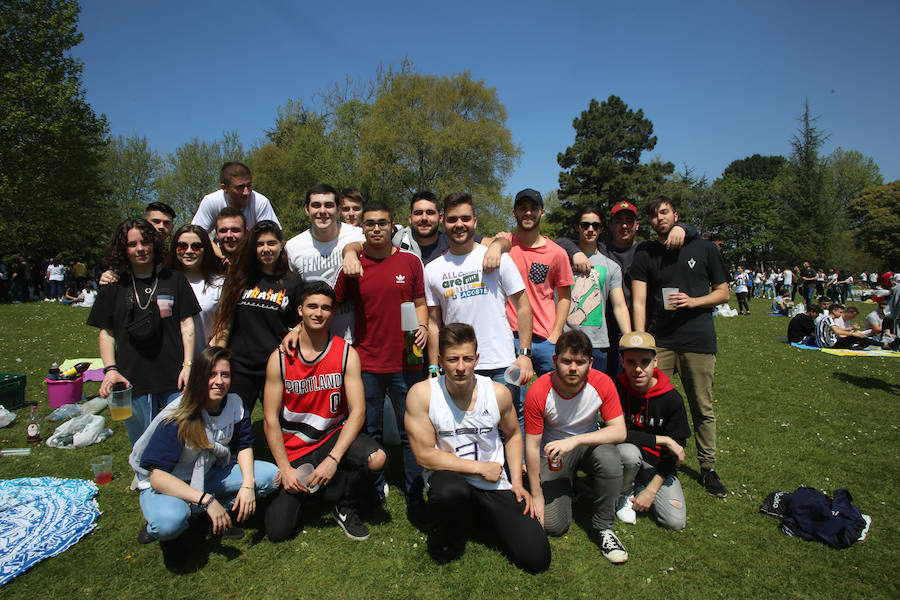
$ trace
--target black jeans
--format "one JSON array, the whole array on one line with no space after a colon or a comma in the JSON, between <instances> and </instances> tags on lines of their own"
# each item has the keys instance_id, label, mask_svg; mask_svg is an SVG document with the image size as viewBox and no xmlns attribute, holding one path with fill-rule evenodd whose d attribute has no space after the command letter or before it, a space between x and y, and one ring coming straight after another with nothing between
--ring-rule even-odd
<instances>
[{"instance_id":1,"label":"black jeans","mask_svg":"<svg viewBox=\"0 0 900 600\"><path fill-rule=\"evenodd\" d=\"M470 485L462 474L449 471L437 471L430 474L428 483L430 503L436 508L435 512L441 520L441 526L454 530L460 535L459 524L465 511L473 511L483 517L483 521L493 528L498 535L504 548L513 563L523 570L534 573L546 570L550 564L551 552L546 533L538 520L523 514L524 502L519 502L510 490L484 490Z\"/></svg>"},{"instance_id":2,"label":"black jeans","mask_svg":"<svg viewBox=\"0 0 900 600\"><path fill-rule=\"evenodd\" d=\"M357 503L371 488L378 473L368 470L368 456L383 448L368 435L361 432L350 446L340 462L335 475L328 485L313 494L286 492L283 487L277 491L266 511L265 520L266 534L272 542L284 541L294 536L299 528L303 504L316 497L327 503L335 504L340 508L357 508ZM336 443L341 432L335 432L327 441L313 451L291 462L292 468L308 462L315 467L324 460Z\"/></svg>"}]
</instances>

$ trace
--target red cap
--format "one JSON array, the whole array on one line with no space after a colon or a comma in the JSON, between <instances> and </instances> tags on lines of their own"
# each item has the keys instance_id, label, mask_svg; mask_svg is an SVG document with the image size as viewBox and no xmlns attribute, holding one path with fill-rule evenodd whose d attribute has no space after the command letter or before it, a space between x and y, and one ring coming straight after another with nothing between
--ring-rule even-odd
<instances>
[{"instance_id":1,"label":"red cap","mask_svg":"<svg viewBox=\"0 0 900 600\"><path fill-rule=\"evenodd\" d=\"M632 204L626 201L620 201L613 206L611 210L611 215L614 216L620 211L627 210L631 212L637 217L637 211L636 207Z\"/></svg>"}]
</instances>

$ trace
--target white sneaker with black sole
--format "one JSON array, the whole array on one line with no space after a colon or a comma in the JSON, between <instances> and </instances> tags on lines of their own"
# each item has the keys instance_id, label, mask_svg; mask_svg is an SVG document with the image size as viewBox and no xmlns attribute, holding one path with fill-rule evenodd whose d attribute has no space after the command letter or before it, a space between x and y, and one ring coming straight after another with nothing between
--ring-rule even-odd
<instances>
[{"instance_id":1,"label":"white sneaker with black sole","mask_svg":"<svg viewBox=\"0 0 900 600\"><path fill-rule=\"evenodd\" d=\"M342 509L335 505L332 510L332 516L343 530L348 538L359 541L367 540L370 535L369 529L361 520L355 510L346 507Z\"/></svg>"},{"instance_id":2,"label":"white sneaker with black sole","mask_svg":"<svg viewBox=\"0 0 900 600\"><path fill-rule=\"evenodd\" d=\"M624 547L611 529L606 529L597 533L599 540L602 555L610 562L616 564L625 563L628 559L628 555Z\"/></svg>"}]
</instances>

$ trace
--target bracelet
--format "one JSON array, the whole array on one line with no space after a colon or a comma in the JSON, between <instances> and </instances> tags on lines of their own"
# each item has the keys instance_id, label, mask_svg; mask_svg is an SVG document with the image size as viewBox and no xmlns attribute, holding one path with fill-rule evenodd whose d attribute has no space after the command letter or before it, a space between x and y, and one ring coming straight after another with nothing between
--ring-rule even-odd
<instances>
[{"instance_id":1,"label":"bracelet","mask_svg":"<svg viewBox=\"0 0 900 600\"><path fill-rule=\"evenodd\" d=\"M242 486L241 489L245 489L254 490L255 492L255 487L253 486Z\"/></svg>"},{"instance_id":2,"label":"bracelet","mask_svg":"<svg viewBox=\"0 0 900 600\"><path fill-rule=\"evenodd\" d=\"M425 328L427 329L427 325L423 324L419 324L418 327Z\"/></svg>"},{"instance_id":3,"label":"bracelet","mask_svg":"<svg viewBox=\"0 0 900 600\"><path fill-rule=\"evenodd\" d=\"M192 365L192 361L188 360L190 361L184 361L182 364L183 367L191 367Z\"/></svg>"},{"instance_id":4,"label":"bracelet","mask_svg":"<svg viewBox=\"0 0 900 600\"><path fill-rule=\"evenodd\" d=\"M200 509L206 511L211 504L215 499L215 497L213 494L205 493L201 497L201 501L198 505ZM210 496L209 500L205 503L202 503L202 498L208 494Z\"/></svg>"},{"instance_id":5,"label":"bracelet","mask_svg":"<svg viewBox=\"0 0 900 600\"><path fill-rule=\"evenodd\" d=\"M330 458L335 461L336 464L339 464L340 461L339 461L329 453L328 455L327 453L327 458Z\"/></svg>"},{"instance_id":6,"label":"bracelet","mask_svg":"<svg viewBox=\"0 0 900 600\"><path fill-rule=\"evenodd\" d=\"M207 492L203 492L197 502L193 503L195 504L199 507L200 506L203 504L203 499L207 494Z\"/></svg>"},{"instance_id":7,"label":"bracelet","mask_svg":"<svg viewBox=\"0 0 900 600\"><path fill-rule=\"evenodd\" d=\"M103 371L104 375L111 371L119 371L117 365L113 364L103 368Z\"/></svg>"}]
</instances>

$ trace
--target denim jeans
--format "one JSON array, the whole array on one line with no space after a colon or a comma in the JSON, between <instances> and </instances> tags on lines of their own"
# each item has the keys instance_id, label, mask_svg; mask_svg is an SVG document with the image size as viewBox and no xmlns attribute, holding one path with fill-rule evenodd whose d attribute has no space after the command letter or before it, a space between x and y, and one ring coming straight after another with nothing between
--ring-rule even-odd
<instances>
[{"instance_id":1,"label":"denim jeans","mask_svg":"<svg viewBox=\"0 0 900 600\"><path fill-rule=\"evenodd\" d=\"M366 432L381 445L383 438L384 400L386 392L389 395L396 419L402 450L405 474L405 492L408 500L421 500L423 491L422 470L416 462L411 450L404 423L407 392L412 385L424 379L424 372L419 369L395 373L383 373L361 372L366 402ZM383 473L376 483L376 489L380 489L384 481Z\"/></svg>"},{"instance_id":2,"label":"denim jeans","mask_svg":"<svg viewBox=\"0 0 900 600\"><path fill-rule=\"evenodd\" d=\"M160 493L150 488L141 491L139 500L144 517L148 522L147 528L149 533L158 540L163 541L176 538L188 528L191 513L199 513L200 509L179 498ZM207 472L204 483L204 490L216 496L216 500L227 509L231 508L235 497L243 482L243 476L239 464L235 463L224 467L214 467ZM273 481L279 469L273 464L263 461L254 461L254 472L256 492L257 497L269 495L275 488Z\"/></svg>"},{"instance_id":3,"label":"denim jeans","mask_svg":"<svg viewBox=\"0 0 900 600\"><path fill-rule=\"evenodd\" d=\"M180 396L181 392L176 391L174 392L163 392L151 394L145 394L132 397L132 417L125 420L125 424L132 446L143 433L160 410L166 406L176 398Z\"/></svg>"},{"instance_id":4,"label":"denim jeans","mask_svg":"<svg viewBox=\"0 0 900 600\"><path fill-rule=\"evenodd\" d=\"M534 375L538 377L544 374L555 371L552 358L555 353L555 344L551 343L542 337L534 335L532 338L532 360ZM520 386L520 394L518 398L514 397L513 401L518 417L520 428L524 433L524 415L523 408L528 386ZM517 354L519 349L519 340L517 336L514 341Z\"/></svg>"}]
</instances>

